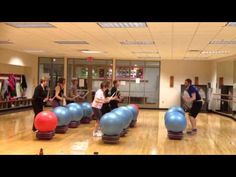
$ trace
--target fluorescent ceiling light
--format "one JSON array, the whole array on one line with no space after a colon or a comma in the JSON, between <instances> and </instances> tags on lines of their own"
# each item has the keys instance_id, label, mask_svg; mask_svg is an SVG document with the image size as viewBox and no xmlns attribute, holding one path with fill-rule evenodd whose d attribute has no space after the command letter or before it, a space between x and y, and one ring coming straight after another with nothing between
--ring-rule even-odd
<instances>
[{"instance_id":1,"label":"fluorescent ceiling light","mask_svg":"<svg viewBox=\"0 0 236 177\"><path fill-rule=\"evenodd\" d=\"M131 52L134 54L159 54L159 52L157 51L139 51L135 52Z\"/></svg>"},{"instance_id":2,"label":"fluorescent ceiling light","mask_svg":"<svg viewBox=\"0 0 236 177\"><path fill-rule=\"evenodd\" d=\"M147 27L147 24L143 22L101 22L97 23L100 27L105 28L142 28Z\"/></svg>"},{"instance_id":3,"label":"fluorescent ceiling light","mask_svg":"<svg viewBox=\"0 0 236 177\"><path fill-rule=\"evenodd\" d=\"M214 41L210 41L209 44L224 44L222 45L229 44L236 44L236 40L212 40Z\"/></svg>"},{"instance_id":4,"label":"fluorescent ceiling light","mask_svg":"<svg viewBox=\"0 0 236 177\"><path fill-rule=\"evenodd\" d=\"M85 41L71 40L61 40L57 41L54 41L55 43L60 44L87 44L89 43Z\"/></svg>"},{"instance_id":5,"label":"fluorescent ceiling light","mask_svg":"<svg viewBox=\"0 0 236 177\"><path fill-rule=\"evenodd\" d=\"M23 50L24 52L31 53L43 53L45 51L41 50L35 50L31 49L33 50L29 49L25 49L27 50Z\"/></svg>"},{"instance_id":6,"label":"fluorescent ceiling light","mask_svg":"<svg viewBox=\"0 0 236 177\"><path fill-rule=\"evenodd\" d=\"M227 54L230 52L228 51L202 51L201 54Z\"/></svg>"},{"instance_id":7,"label":"fluorescent ceiling light","mask_svg":"<svg viewBox=\"0 0 236 177\"><path fill-rule=\"evenodd\" d=\"M4 23L6 24L16 28L56 28L56 27L47 22L6 22L8 23Z\"/></svg>"},{"instance_id":8,"label":"fluorescent ceiling light","mask_svg":"<svg viewBox=\"0 0 236 177\"><path fill-rule=\"evenodd\" d=\"M123 41L121 42L120 43L120 44L125 45L153 45L156 43L153 41Z\"/></svg>"},{"instance_id":9,"label":"fluorescent ceiling light","mask_svg":"<svg viewBox=\"0 0 236 177\"><path fill-rule=\"evenodd\" d=\"M79 50L83 53L88 54L99 53L103 53L101 51L97 51L87 50Z\"/></svg>"},{"instance_id":10,"label":"fluorescent ceiling light","mask_svg":"<svg viewBox=\"0 0 236 177\"><path fill-rule=\"evenodd\" d=\"M9 41L1 41L0 39L0 44L13 44L13 42Z\"/></svg>"},{"instance_id":11,"label":"fluorescent ceiling light","mask_svg":"<svg viewBox=\"0 0 236 177\"><path fill-rule=\"evenodd\" d=\"M236 26L236 22L229 22L225 25L228 26Z\"/></svg>"}]
</instances>

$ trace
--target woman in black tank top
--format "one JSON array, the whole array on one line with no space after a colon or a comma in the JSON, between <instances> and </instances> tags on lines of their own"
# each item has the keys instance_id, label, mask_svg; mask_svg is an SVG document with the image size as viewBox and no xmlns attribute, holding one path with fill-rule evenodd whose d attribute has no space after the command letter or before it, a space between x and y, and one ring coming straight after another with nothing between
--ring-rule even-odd
<instances>
[{"instance_id":1,"label":"woman in black tank top","mask_svg":"<svg viewBox=\"0 0 236 177\"><path fill-rule=\"evenodd\" d=\"M65 78L60 78L58 82L58 84L55 88L53 96L52 106L53 108L63 105L64 96L64 92Z\"/></svg>"}]
</instances>

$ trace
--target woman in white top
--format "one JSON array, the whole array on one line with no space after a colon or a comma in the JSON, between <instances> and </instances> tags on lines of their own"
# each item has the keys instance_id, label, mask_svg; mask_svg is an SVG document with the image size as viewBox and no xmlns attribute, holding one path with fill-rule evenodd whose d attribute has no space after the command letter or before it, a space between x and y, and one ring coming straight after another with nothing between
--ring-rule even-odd
<instances>
[{"instance_id":1,"label":"woman in white top","mask_svg":"<svg viewBox=\"0 0 236 177\"><path fill-rule=\"evenodd\" d=\"M102 136L102 135L101 131L98 130L101 117L102 117L102 114L101 109L104 103L108 103L112 100L117 99L117 97L109 97L105 98L104 92L109 88L110 83L107 81L103 81L100 86L100 89L97 90L95 94L94 99L92 103L92 105L93 111L96 119L95 128L94 126L93 136Z\"/></svg>"}]
</instances>

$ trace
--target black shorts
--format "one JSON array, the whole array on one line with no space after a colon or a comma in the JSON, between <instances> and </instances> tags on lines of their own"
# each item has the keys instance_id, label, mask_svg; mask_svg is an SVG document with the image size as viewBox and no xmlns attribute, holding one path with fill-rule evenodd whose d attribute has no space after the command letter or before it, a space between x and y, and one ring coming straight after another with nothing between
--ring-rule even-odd
<instances>
[{"instance_id":1,"label":"black shorts","mask_svg":"<svg viewBox=\"0 0 236 177\"><path fill-rule=\"evenodd\" d=\"M109 103L105 103L105 105L104 103L101 109L102 115L103 115L111 111L111 109Z\"/></svg>"},{"instance_id":2,"label":"black shorts","mask_svg":"<svg viewBox=\"0 0 236 177\"><path fill-rule=\"evenodd\" d=\"M198 114L201 110L202 106L202 101L196 101L194 102L193 102L192 106L189 112L189 115L192 117L196 118Z\"/></svg>"},{"instance_id":3,"label":"black shorts","mask_svg":"<svg viewBox=\"0 0 236 177\"><path fill-rule=\"evenodd\" d=\"M96 120L100 120L102 116L102 113L100 109L92 107L94 114Z\"/></svg>"}]
</instances>

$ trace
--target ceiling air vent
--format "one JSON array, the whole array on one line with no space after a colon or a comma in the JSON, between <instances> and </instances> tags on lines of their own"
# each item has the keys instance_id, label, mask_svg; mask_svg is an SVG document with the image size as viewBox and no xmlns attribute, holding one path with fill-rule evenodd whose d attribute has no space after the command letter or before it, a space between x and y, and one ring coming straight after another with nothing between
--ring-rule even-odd
<instances>
[{"instance_id":1,"label":"ceiling air vent","mask_svg":"<svg viewBox=\"0 0 236 177\"><path fill-rule=\"evenodd\" d=\"M97 23L100 27L105 28L143 28L147 27L147 24L143 22L101 22Z\"/></svg>"},{"instance_id":2,"label":"ceiling air vent","mask_svg":"<svg viewBox=\"0 0 236 177\"><path fill-rule=\"evenodd\" d=\"M8 23L4 23L6 24L16 28L56 28L56 27L47 22L6 22Z\"/></svg>"},{"instance_id":3,"label":"ceiling air vent","mask_svg":"<svg viewBox=\"0 0 236 177\"><path fill-rule=\"evenodd\" d=\"M188 50L188 52L194 53L198 53L202 51L200 50Z\"/></svg>"}]
</instances>

